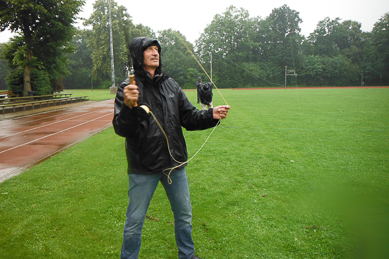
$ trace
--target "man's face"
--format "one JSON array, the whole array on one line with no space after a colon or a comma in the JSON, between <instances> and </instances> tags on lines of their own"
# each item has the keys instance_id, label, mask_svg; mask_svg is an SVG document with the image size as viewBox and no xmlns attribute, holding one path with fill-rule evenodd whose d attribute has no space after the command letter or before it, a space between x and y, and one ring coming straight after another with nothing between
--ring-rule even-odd
<instances>
[{"instance_id":1,"label":"man's face","mask_svg":"<svg viewBox=\"0 0 389 259\"><path fill-rule=\"evenodd\" d=\"M156 46L150 46L144 51L143 56L144 67L147 68L151 68L156 69L159 65L159 58L158 47Z\"/></svg>"}]
</instances>

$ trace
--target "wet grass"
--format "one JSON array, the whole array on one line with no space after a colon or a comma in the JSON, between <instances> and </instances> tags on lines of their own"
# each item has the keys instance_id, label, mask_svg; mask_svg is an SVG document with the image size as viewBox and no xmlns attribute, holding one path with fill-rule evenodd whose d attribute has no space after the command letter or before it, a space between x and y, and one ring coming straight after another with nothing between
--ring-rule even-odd
<instances>
[{"instance_id":1,"label":"wet grass","mask_svg":"<svg viewBox=\"0 0 389 259\"><path fill-rule=\"evenodd\" d=\"M66 89L62 92L65 93L71 93L72 95L72 97L83 96L88 96L88 99L92 101L99 101L111 99L115 98L115 95L110 93L110 89L93 89L95 90L87 89Z\"/></svg>"},{"instance_id":2,"label":"wet grass","mask_svg":"<svg viewBox=\"0 0 389 259\"><path fill-rule=\"evenodd\" d=\"M187 166L193 210L193 234L198 256L206 258L387 258L389 238L389 188L388 184L389 124L389 89L308 89L304 90L223 90L222 94L232 107L228 119L222 122L203 149ZM124 142L111 128L76 145L18 176L0 184L0 258L119 258L127 200L127 181ZM174 238L173 216L163 188L159 186L151 202L144 228L140 258L178 258ZM189 154L194 155L211 132L207 130L199 132L185 132ZM189 99L195 104L196 92L187 92ZM221 98L214 93L215 105L224 104Z\"/></svg>"}]
</instances>

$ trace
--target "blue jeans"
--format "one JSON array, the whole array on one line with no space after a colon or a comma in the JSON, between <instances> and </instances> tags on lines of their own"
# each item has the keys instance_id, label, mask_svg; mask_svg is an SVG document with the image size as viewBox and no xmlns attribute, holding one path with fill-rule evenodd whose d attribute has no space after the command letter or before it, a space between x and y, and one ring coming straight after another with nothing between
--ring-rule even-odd
<instances>
[{"instance_id":1,"label":"blue jeans","mask_svg":"<svg viewBox=\"0 0 389 259\"><path fill-rule=\"evenodd\" d=\"M169 175L173 183L169 184L167 176L163 174L146 175L134 174L129 174L129 203L126 216L127 216L125 223L123 237L123 241L121 253L121 259L137 259L140 250L142 230L147 211L152 197L160 180L163 185L171 205L171 208L174 214L175 226L175 233L176 243L179 251L178 255L180 259L189 259L193 257L194 253L194 243L191 235L192 229L191 221L192 217L189 189L186 175L185 168L178 168Z\"/></svg>"}]
</instances>

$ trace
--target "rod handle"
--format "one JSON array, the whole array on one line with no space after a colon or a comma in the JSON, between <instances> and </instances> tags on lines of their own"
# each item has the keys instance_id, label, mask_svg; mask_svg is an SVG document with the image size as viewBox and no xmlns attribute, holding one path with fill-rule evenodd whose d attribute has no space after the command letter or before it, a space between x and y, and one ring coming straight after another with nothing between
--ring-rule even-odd
<instances>
[{"instance_id":1,"label":"rod handle","mask_svg":"<svg viewBox=\"0 0 389 259\"><path fill-rule=\"evenodd\" d=\"M135 76L136 75L129 75L129 80L131 85L136 85ZM133 104L133 107L137 107L138 105L139 104L135 101Z\"/></svg>"}]
</instances>

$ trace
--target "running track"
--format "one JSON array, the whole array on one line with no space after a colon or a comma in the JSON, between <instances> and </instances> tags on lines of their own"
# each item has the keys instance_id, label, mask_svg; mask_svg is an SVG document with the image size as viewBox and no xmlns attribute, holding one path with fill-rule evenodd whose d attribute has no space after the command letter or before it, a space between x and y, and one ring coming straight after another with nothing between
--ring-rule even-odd
<instances>
[{"instance_id":1,"label":"running track","mask_svg":"<svg viewBox=\"0 0 389 259\"><path fill-rule=\"evenodd\" d=\"M16 175L68 147L106 129L112 125L113 111L113 99L104 101L82 104L64 109L29 115L0 121L0 183Z\"/></svg>"}]
</instances>

